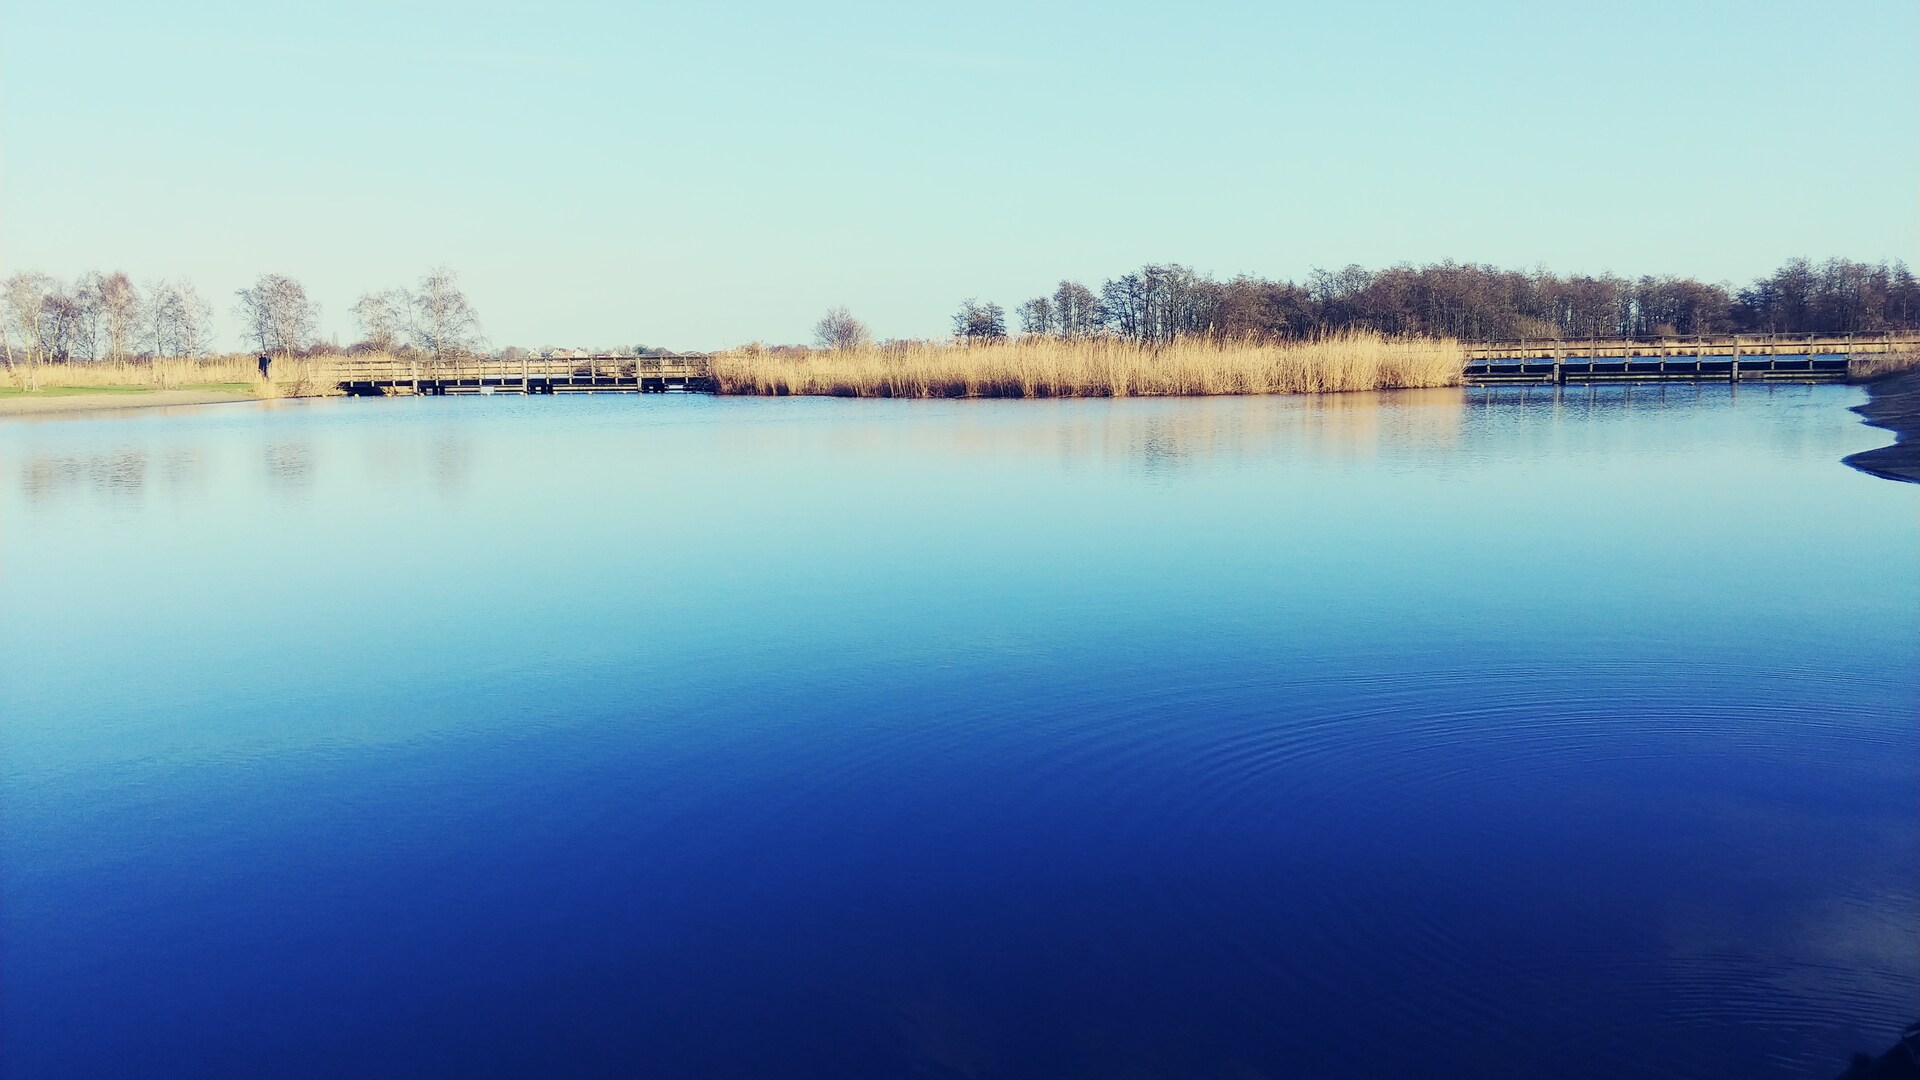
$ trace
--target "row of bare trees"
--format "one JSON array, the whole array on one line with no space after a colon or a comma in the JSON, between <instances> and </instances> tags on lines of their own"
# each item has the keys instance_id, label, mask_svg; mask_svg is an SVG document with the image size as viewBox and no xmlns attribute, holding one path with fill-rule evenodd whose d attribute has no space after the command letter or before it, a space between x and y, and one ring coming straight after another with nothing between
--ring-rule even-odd
<instances>
[{"instance_id":1,"label":"row of bare trees","mask_svg":"<svg viewBox=\"0 0 1920 1080\"><path fill-rule=\"evenodd\" d=\"M138 358L196 358L214 349L213 308L186 280L155 280L138 289L126 273L87 272L68 284L41 272L22 271L0 281L0 358L6 365L77 361L123 361ZM451 270L437 268L424 275L416 290L392 289L364 295L352 308L364 338L354 349L399 352L416 350L435 359L472 353L485 346L478 317ZM237 290L234 310L246 348L283 358L316 349L320 309L300 282L283 274L263 274L250 286Z\"/></svg>"},{"instance_id":2,"label":"row of bare trees","mask_svg":"<svg viewBox=\"0 0 1920 1080\"><path fill-rule=\"evenodd\" d=\"M1222 282L1179 264L1151 264L1103 282L1098 292L1076 281L1063 281L1050 293L1032 298L1014 308L1024 335L1063 338L1113 337L1153 345L1196 334L1226 338L1304 338L1355 329L1398 335L1448 336L1466 340L1575 339L1745 333L1849 333L1920 329L1920 285L1905 264L1795 259L1742 289L1675 276L1564 275L1449 262L1371 270L1353 264L1338 271L1315 270L1304 283L1242 275ZM953 340L969 344L1007 338L1006 312L997 304L970 297L952 317ZM814 328L816 347L846 350L871 342L871 334L844 306L829 311Z\"/></svg>"},{"instance_id":3,"label":"row of bare trees","mask_svg":"<svg viewBox=\"0 0 1920 1080\"><path fill-rule=\"evenodd\" d=\"M8 365L70 360L124 360L135 356L192 357L207 353L212 339L212 310L188 282L162 280L149 283L143 293L124 273L89 272L67 285L41 272L23 271L0 281L0 357Z\"/></svg>"},{"instance_id":4,"label":"row of bare trees","mask_svg":"<svg viewBox=\"0 0 1920 1080\"><path fill-rule=\"evenodd\" d=\"M1305 284L1247 276L1218 281L1179 264L1153 264L1104 282L1098 294L1077 282L1063 281L1051 294L1030 299L1016 308L1024 333L1062 337L1113 336L1156 344L1187 335L1295 338L1353 329L1470 339L1633 337L1735 332L1862 332L1920 329L1920 284L1902 262L1874 264L1835 259L1819 264L1798 258L1742 289L1680 277L1560 275L1450 262L1370 270L1357 266L1313 273ZM954 324L959 337L974 338L962 325L980 304L968 300Z\"/></svg>"},{"instance_id":5,"label":"row of bare trees","mask_svg":"<svg viewBox=\"0 0 1920 1080\"><path fill-rule=\"evenodd\" d=\"M1004 340L1009 334L1004 310L998 303L982 302L974 298L965 299L952 319L953 334L956 340L969 344Z\"/></svg>"},{"instance_id":6,"label":"row of bare trees","mask_svg":"<svg viewBox=\"0 0 1920 1080\"><path fill-rule=\"evenodd\" d=\"M1093 337L1101 333L1106 323L1106 310L1097 296L1085 286L1072 281L1062 281L1051 295L1036 297L1020 305L1017 310L1024 332L1069 338Z\"/></svg>"},{"instance_id":7,"label":"row of bare trees","mask_svg":"<svg viewBox=\"0 0 1920 1080\"><path fill-rule=\"evenodd\" d=\"M363 294L351 309L363 334L359 347L381 352L403 353L412 348L435 360L474 354L484 346L479 317L458 284L457 276L444 266L427 272L413 291L397 288Z\"/></svg>"}]
</instances>

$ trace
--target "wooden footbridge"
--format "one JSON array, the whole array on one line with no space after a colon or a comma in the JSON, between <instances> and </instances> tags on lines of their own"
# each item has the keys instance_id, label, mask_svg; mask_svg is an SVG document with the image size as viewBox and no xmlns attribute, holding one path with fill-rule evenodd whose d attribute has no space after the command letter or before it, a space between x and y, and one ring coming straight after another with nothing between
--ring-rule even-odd
<instances>
[{"instance_id":1,"label":"wooden footbridge","mask_svg":"<svg viewBox=\"0 0 1920 1080\"><path fill-rule=\"evenodd\" d=\"M381 358L341 361L329 368L326 377L350 396L506 394L553 394L587 392L647 393L673 391L712 391L713 381L707 354L640 356L605 354L567 357L465 358L442 360Z\"/></svg>"},{"instance_id":2,"label":"wooden footbridge","mask_svg":"<svg viewBox=\"0 0 1920 1080\"><path fill-rule=\"evenodd\" d=\"M1598 341L1541 341L1468 344L1465 377L1469 384L1512 382L1625 381L1672 379L1834 381L1846 379L1855 360L1880 354L1920 351L1920 333L1836 335L1750 335Z\"/></svg>"}]
</instances>

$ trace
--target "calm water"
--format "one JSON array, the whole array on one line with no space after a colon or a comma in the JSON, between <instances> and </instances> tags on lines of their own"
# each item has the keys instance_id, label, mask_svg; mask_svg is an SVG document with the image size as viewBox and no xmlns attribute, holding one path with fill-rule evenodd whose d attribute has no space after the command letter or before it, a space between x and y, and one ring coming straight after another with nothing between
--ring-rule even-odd
<instances>
[{"instance_id":1,"label":"calm water","mask_svg":"<svg viewBox=\"0 0 1920 1080\"><path fill-rule=\"evenodd\" d=\"M1680 386L1282 400L924 403L635 397L331 402L0 424L0 1074L40 1076L960 1076L1778 1078L1830 1075L1920 1012L1920 490L1852 473L1837 459L1884 440L1847 411L1849 388Z\"/></svg>"}]
</instances>

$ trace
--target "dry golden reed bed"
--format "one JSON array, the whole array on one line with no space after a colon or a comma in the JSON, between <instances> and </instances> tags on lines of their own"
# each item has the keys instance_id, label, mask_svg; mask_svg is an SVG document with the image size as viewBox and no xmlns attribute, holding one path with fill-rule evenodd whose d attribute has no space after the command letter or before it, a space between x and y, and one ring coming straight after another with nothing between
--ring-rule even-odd
<instances>
[{"instance_id":1,"label":"dry golden reed bed","mask_svg":"<svg viewBox=\"0 0 1920 1080\"><path fill-rule=\"evenodd\" d=\"M169 390L192 387L245 385L246 391L263 398L317 396L339 393L336 385L324 378L324 369L340 358L278 359L273 362L271 380L260 379L255 356L238 354L191 359L174 359L47 363L34 365L18 362L10 369L0 369L0 386L32 391L49 387L115 389L143 388Z\"/></svg>"},{"instance_id":2,"label":"dry golden reed bed","mask_svg":"<svg viewBox=\"0 0 1920 1080\"><path fill-rule=\"evenodd\" d=\"M1465 356L1457 342L1354 333L1301 342L1219 341L1195 338L1156 347L1109 339L1027 339L971 346L924 344L876 346L790 356L751 346L713 356L712 366L719 391L730 394L935 398L968 397L1097 397L1319 393L1455 385L1461 382Z\"/></svg>"},{"instance_id":3,"label":"dry golden reed bed","mask_svg":"<svg viewBox=\"0 0 1920 1080\"><path fill-rule=\"evenodd\" d=\"M1104 397L1287 394L1451 386L1461 381L1465 358L1458 342L1357 332L1300 342L1220 341L1198 337L1156 347L1112 339L1026 339L970 346L921 343L795 354L751 346L714 355L711 361L717 390L727 394L939 398L962 397ZM252 355L229 355L198 359L17 365L0 373L0 386L21 388L230 388L264 398L325 395L340 392L325 372L346 358L276 359L270 380L260 380Z\"/></svg>"},{"instance_id":4,"label":"dry golden reed bed","mask_svg":"<svg viewBox=\"0 0 1920 1080\"><path fill-rule=\"evenodd\" d=\"M1920 349L1910 351L1857 355L1849 358L1848 373L1850 381L1866 382L1892 375L1920 369Z\"/></svg>"}]
</instances>

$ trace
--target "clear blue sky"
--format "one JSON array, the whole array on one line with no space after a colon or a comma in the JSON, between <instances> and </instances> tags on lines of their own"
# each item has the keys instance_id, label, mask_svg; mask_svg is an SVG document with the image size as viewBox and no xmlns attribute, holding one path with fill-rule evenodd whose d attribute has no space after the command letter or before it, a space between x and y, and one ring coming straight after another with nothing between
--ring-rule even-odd
<instances>
[{"instance_id":1,"label":"clear blue sky","mask_svg":"<svg viewBox=\"0 0 1920 1080\"><path fill-rule=\"evenodd\" d=\"M231 293L263 270L293 274L324 304L323 329L351 341L353 298L443 263L460 271L494 344L661 344L683 348L804 339L821 310L845 302L884 336L940 335L957 300L974 295L1011 305L1068 275L1092 284L1146 261L1177 260L1217 275L1305 276L1313 267L1453 259L1572 271L1675 272L1741 283L1792 255L1914 259L1920 230L1920 5L1908 0L1687 3L966 3L683 4L400 2L5 3L0 5L0 273L124 268L136 278L187 275L215 304L229 346Z\"/></svg>"}]
</instances>

